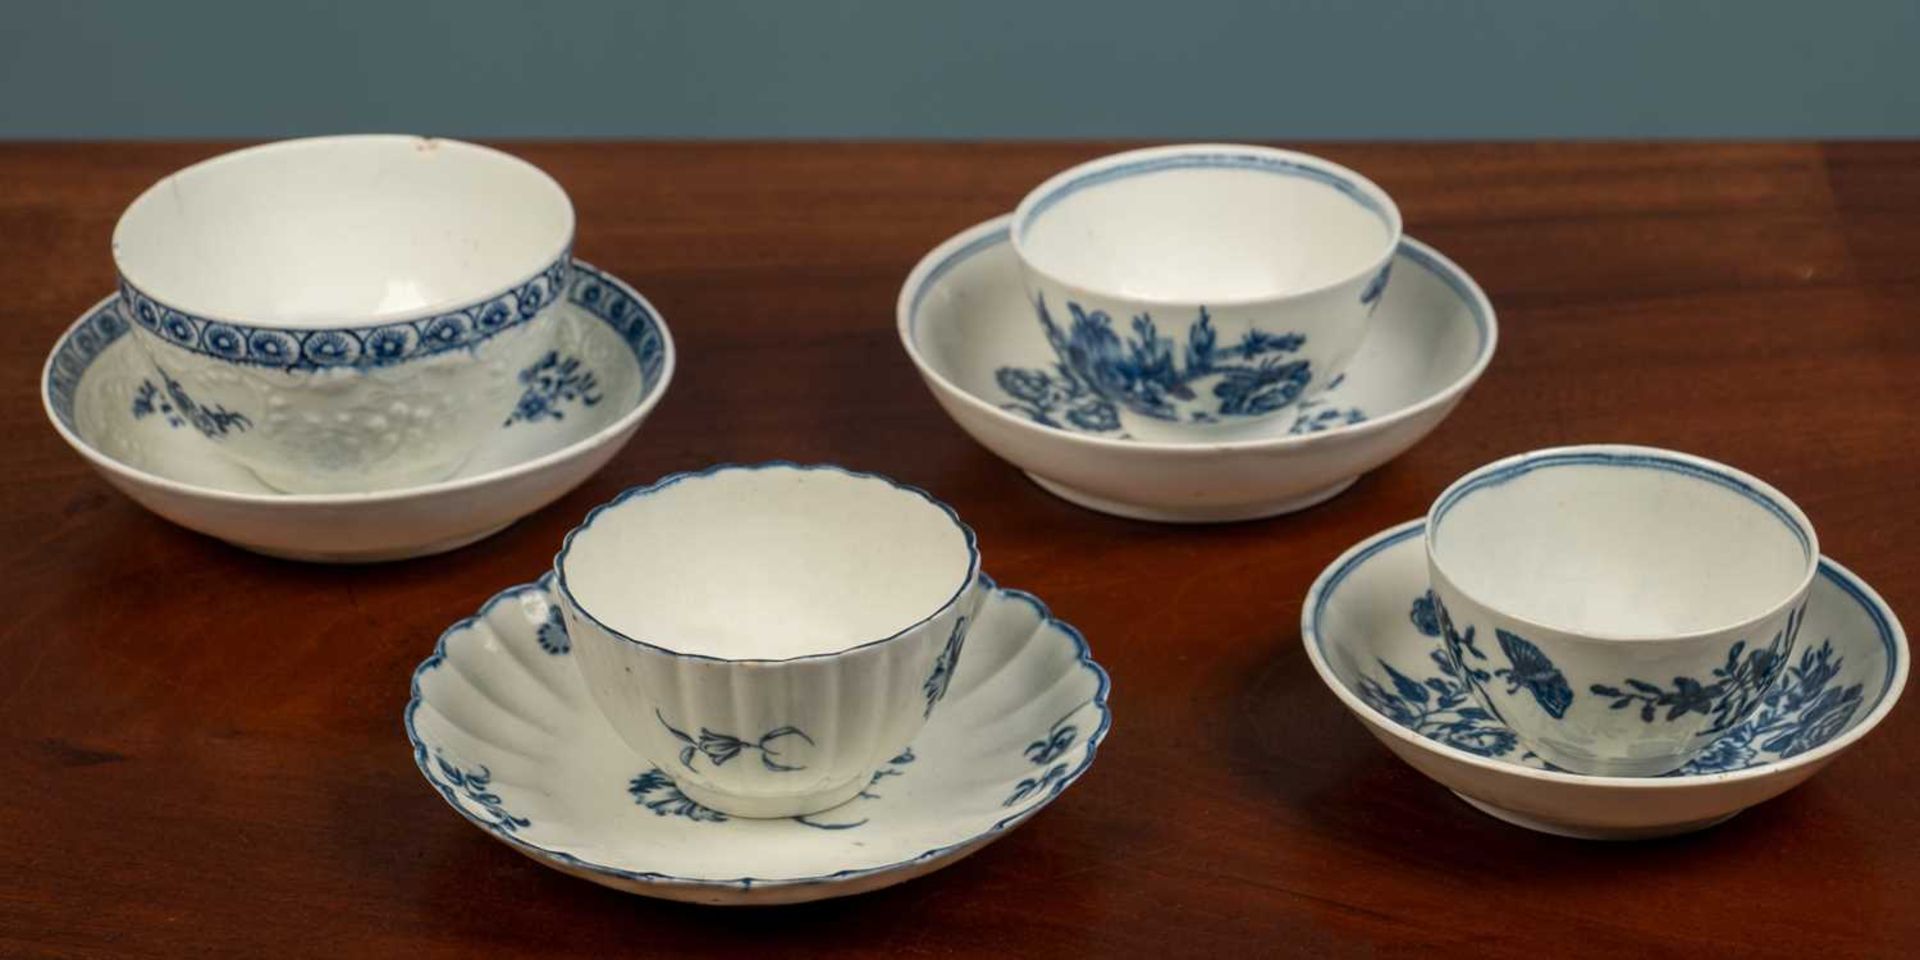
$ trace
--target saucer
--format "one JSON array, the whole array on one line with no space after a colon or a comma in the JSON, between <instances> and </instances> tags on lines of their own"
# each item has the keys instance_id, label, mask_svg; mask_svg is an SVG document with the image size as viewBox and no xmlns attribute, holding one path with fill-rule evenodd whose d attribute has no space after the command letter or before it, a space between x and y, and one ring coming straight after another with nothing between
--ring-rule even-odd
<instances>
[{"instance_id":1,"label":"saucer","mask_svg":"<svg viewBox=\"0 0 1920 960\"><path fill-rule=\"evenodd\" d=\"M1678 772L1656 777L1589 776L1560 771L1525 749L1505 725L1477 707L1445 656L1436 610L1428 594L1422 519L1387 529L1350 549L1323 572L1308 592L1302 615L1303 642L1316 671L1345 705L1395 754L1484 813L1529 829L1584 839L1628 839L1685 833L1715 825L1806 780L1880 723L1898 698L1908 671L1908 646L1898 620L1871 588L1839 564L1821 559L1797 642L1779 679L1750 718L1722 735Z\"/></svg>"},{"instance_id":2,"label":"saucer","mask_svg":"<svg viewBox=\"0 0 1920 960\"><path fill-rule=\"evenodd\" d=\"M620 890L667 899L716 904L776 904L838 897L885 887L928 873L968 855L1028 819L1086 772L1109 726L1108 679L1076 629L1052 617L1038 598L982 580L985 595L944 698L912 745L879 769L855 799L824 812L796 818L742 819L701 806L681 794L667 774L631 751L594 706L578 670L549 576L496 594L475 616L453 624L414 674L405 722L420 770L454 808L490 835L550 867Z\"/></svg>"},{"instance_id":3,"label":"saucer","mask_svg":"<svg viewBox=\"0 0 1920 960\"><path fill-rule=\"evenodd\" d=\"M1027 299L1006 216L964 230L922 258L903 286L897 306L898 335L936 399L964 431L1050 492L1090 509L1139 519L1176 522L1232 521L1277 515L1312 506L1342 492L1363 474L1397 456L1435 429L1489 364L1498 339L1494 311L1479 287L1459 267L1419 241L1403 238L1368 335L1340 379L1298 406L1294 419L1271 426L1269 435L1226 442L1148 442L1125 435L1118 412L1058 362L1033 304Z\"/></svg>"},{"instance_id":4,"label":"saucer","mask_svg":"<svg viewBox=\"0 0 1920 960\"><path fill-rule=\"evenodd\" d=\"M104 298L72 325L55 346L42 375L44 407L59 433L118 489L165 518L256 552L302 560L348 562L401 559L446 551L477 541L551 502L582 482L620 449L662 397L673 374L674 351L669 332L650 304L623 281L577 259L558 322L555 347L518 374L522 392L514 411L453 478L430 485L365 493L292 495L277 492L225 457L208 457L194 431L213 434L249 427L242 415L196 403L152 366L132 339L119 295Z\"/></svg>"}]
</instances>

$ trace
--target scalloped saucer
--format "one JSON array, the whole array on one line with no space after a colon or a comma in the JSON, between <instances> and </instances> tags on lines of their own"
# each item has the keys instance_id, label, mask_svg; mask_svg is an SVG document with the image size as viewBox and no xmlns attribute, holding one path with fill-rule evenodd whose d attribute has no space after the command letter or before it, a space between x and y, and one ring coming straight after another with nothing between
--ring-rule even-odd
<instances>
[{"instance_id":1,"label":"scalloped saucer","mask_svg":"<svg viewBox=\"0 0 1920 960\"><path fill-rule=\"evenodd\" d=\"M56 343L42 376L43 406L62 437L123 493L167 519L249 550L294 559L333 562L391 560L443 552L483 539L566 493L606 463L627 441L664 394L674 371L674 350L668 329L648 302L620 279L576 259L552 351L520 374L524 392L514 413L451 479L423 486L363 493L287 494L273 490L239 465L207 454L194 433L246 427L224 410L199 408L156 372L129 335L118 294L93 305Z\"/></svg>"},{"instance_id":2,"label":"scalloped saucer","mask_svg":"<svg viewBox=\"0 0 1920 960\"><path fill-rule=\"evenodd\" d=\"M981 580L988 589L946 698L911 747L877 771L865 792L838 808L801 818L739 819L700 806L680 794L666 775L630 750L595 708L578 673L548 577L498 593L474 616L453 625L414 674L405 723L418 766L447 802L473 823L516 850L556 869L620 890L667 899L715 904L792 903L849 895L900 883L959 860L1025 821L1086 772L1110 724L1107 678L1076 629L1052 617L1038 598Z\"/></svg>"},{"instance_id":3,"label":"scalloped saucer","mask_svg":"<svg viewBox=\"0 0 1920 960\"><path fill-rule=\"evenodd\" d=\"M1308 593L1302 616L1303 642L1316 671L1345 705L1395 754L1481 811L1528 829L1584 839L1628 839L1685 833L1715 825L1806 780L1876 726L1896 703L1908 674L1908 645L1899 622L1880 597L1850 571L1823 557L1788 666L1755 713L1674 774L1652 777L1589 776L1557 770L1521 746L1507 727L1475 706L1463 682L1446 660L1428 594L1422 519L1385 530L1350 549L1323 572Z\"/></svg>"}]
</instances>

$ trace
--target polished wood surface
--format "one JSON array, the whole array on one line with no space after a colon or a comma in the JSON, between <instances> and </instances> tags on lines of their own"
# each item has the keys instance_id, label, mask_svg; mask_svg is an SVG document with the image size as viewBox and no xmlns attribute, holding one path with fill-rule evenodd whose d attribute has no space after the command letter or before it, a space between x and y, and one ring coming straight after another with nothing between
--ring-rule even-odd
<instances>
[{"instance_id":1,"label":"polished wood surface","mask_svg":"<svg viewBox=\"0 0 1920 960\"><path fill-rule=\"evenodd\" d=\"M1827 551L1920 618L1920 145L1325 145L1318 152L1367 172L1398 198L1409 229L1475 274L1499 309L1501 348L1485 378L1433 436L1326 505L1276 520L1212 527L1159 526L1097 515L1048 496L952 426L920 383L894 336L893 298L914 260L952 232L1010 208L1030 183L1111 145L514 145L576 197L580 255L628 279L659 305L681 349L677 381L633 443L582 488L485 543L430 560L336 569L261 558L169 524L109 489L45 422L37 376L56 335L114 283L108 238L119 209L150 182L220 144L0 146L0 427L0 564L13 604L0 624L0 956L717 954L994 955L1920 956L1920 704L1902 704L1872 736L1807 785L1698 836L1630 844L1583 843L1527 833L1479 814L1394 758L1323 688L1301 650L1298 625L1303 592L1325 564L1358 539L1421 513L1441 486L1470 468L1513 451L1572 442L1634 440L1735 463L1781 486L1811 514ZM1081 627L1114 680L1115 727L1090 774L1025 826L950 870L858 899L741 913L647 901L566 877L516 854L458 818L416 772L400 723L410 673L443 628L500 588L538 575L577 518L624 487L713 461L834 461L920 484L954 505L980 533L988 570Z\"/></svg>"}]
</instances>

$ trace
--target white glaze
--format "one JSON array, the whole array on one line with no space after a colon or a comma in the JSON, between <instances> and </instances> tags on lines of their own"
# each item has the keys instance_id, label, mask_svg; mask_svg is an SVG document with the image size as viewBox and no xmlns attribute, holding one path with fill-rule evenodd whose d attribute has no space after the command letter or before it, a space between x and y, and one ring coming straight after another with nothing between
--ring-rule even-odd
<instances>
[{"instance_id":1,"label":"white glaze","mask_svg":"<svg viewBox=\"0 0 1920 960\"><path fill-rule=\"evenodd\" d=\"M591 695L629 745L671 774L678 788L704 805L740 816L776 817L808 814L843 802L861 789L881 763L905 747L943 698L978 600L973 584L980 566L973 535L948 508L915 489L838 468L772 464L718 467L631 490L594 512L569 536L554 563L562 606Z\"/></svg>"}]
</instances>

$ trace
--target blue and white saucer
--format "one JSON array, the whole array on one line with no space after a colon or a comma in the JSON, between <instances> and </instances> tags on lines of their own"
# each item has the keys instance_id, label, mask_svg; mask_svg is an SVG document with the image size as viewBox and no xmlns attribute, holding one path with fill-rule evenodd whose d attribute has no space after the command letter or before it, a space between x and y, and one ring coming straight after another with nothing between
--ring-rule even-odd
<instances>
[{"instance_id":1,"label":"blue and white saucer","mask_svg":"<svg viewBox=\"0 0 1920 960\"><path fill-rule=\"evenodd\" d=\"M1626 839L1683 833L1711 826L1800 784L1855 743L1884 718L1900 695L1909 669L1907 639L1893 613L1872 589L1840 565L1823 557L1789 665L1754 714L1677 772L1653 778L1589 776L1560 771L1527 751L1504 725L1476 706L1444 654L1427 586L1423 520L1415 520L1366 539L1333 562L1312 585L1303 608L1302 633L1307 654L1323 680L1380 741L1409 764L1492 816L1538 831L1581 838Z\"/></svg>"},{"instance_id":2,"label":"blue and white saucer","mask_svg":"<svg viewBox=\"0 0 1920 960\"><path fill-rule=\"evenodd\" d=\"M192 432L223 429L217 413L198 408L160 377L131 337L118 294L105 298L82 315L55 345L42 376L43 405L55 428L110 482L140 504L174 522L257 552L303 560L346 562L399 559L450 550L487 536L563 495L605 464L629 439L665 393L674 371L674 348L667 328L650 303L620 279L577 259L565 299L560 303L554 348L518 376L524 389L517 408L453 478L429 485L368 493L287 494L271 489L239 464L208 455Z\"/></svg>"},{"instance_id":3,"label":"blue and white saucer","mask_svg":"<svg viewBox=\"0 0 1920 960\"><path fill-rule=\"evenodd\" d=\"M631 751L595 707L576 668L567 634L549 591L550 577L506 590L443 634L433 654L416 669L405 717L417 764L430 783L467 819L511 847L556 869L621 890L673 900L719 904L791 903L849 895L909 880L965 857L1026 820L1086 772L1110 724L1107 677L1076 630L1053 617L1036 597L985 583L989 589L946 697L912 746L876 772L867 790L845 805L811 816L768 820L733 818L687 800L661 771Z\"/></svg>"}]
</instances>

